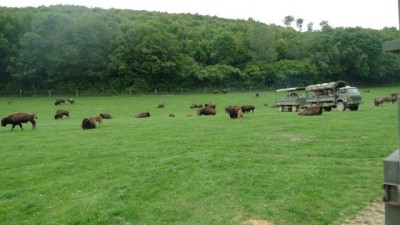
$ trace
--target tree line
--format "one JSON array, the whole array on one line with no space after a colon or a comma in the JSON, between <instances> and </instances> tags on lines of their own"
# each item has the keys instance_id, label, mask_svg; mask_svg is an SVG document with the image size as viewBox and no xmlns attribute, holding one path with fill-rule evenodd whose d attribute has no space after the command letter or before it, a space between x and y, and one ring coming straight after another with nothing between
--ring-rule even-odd
<instances>
[{"instance_id":1,"label":"tree line","mask_svg":"<svg viewBox=\"0 0 400 225\"><path fill-rule=\"evenodd\" d=\"M48 7L29 8L10 8L0 7L0 87L1 93L9 93L19 89L30 90L42 90L55 89L61 92L72 92L77 89L86 90L105 88L121 92L128 89L140 92L145 92L155 90L172 91L180 88L201 89L205 87L214 88L228 88L252 87L261 89L305 85L320 82L343 80L359 85L399 82L400 62L399 57L382 51L382 43L399 38L395 27L387 27L381 30L354 28L333 28L325 21L320 22L320 29L313 29L313 24L308 24L306 31L302 31L303 22L302 18L284 17L285 27L272 24L268 25L254 20L233 20L195 14L173 14L143 11L91 8L76 6L57 5ZM299 30L289 27L294 20Z\"/></svg>"}]
</instances>

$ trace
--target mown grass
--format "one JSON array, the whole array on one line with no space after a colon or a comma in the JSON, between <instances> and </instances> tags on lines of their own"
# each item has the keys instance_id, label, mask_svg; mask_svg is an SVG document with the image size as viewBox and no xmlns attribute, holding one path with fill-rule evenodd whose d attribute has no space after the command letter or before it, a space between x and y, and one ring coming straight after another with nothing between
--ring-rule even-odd
<instances>
[{"instance_id":1,"label":"mown grass","mask_svg":"<svg viewBox=\"0 0 400 225\"><path fill-rule=\"evenodd\" d=\"M346 218L355 214L368 203L382 197L383 159L397 148L397 104L386 104L382 107L373 106L372 98L379 95L386 96L398 87L371 88L369 93L362 93L365 102L357 112L327 112L318 117L299 117L296 113L286 112L280 113L264 104L272 105L275 100L275 93L263 92L258 99L253 93L231 93L224 95L203 94L123 96L109 97L77 97L74 105L54 106L55 98L14 98L12 104L7 105L9 98L0 98L0 116L4 117L10 113L18 111L28 111L37 113L37 130L31 130L31 124L24 124L23 132L17 126L12 133L10 126L0 128L0 224L217 224L245 224L248 219L266 220L274 224L340 224ZM230 119L222 110L229 104L252 104L256 106L255 114L246 114L242 121ZM83 117L97 115L103 111L112 114L114 119L105 121L95 130L82 130L80 124ZM196 116L194 111L188 107L193 103L203 103L208 102L217 103L217 115L213 117ZM70 109L70 119L54 120L54 112L60 108ZM151 118L137 119L133 115L148 110L151 114ZM166 109L156 109L157 103L165 103ZM168 117L168 113L175 113L175 118Z\"/></svg>"}]
</instances>

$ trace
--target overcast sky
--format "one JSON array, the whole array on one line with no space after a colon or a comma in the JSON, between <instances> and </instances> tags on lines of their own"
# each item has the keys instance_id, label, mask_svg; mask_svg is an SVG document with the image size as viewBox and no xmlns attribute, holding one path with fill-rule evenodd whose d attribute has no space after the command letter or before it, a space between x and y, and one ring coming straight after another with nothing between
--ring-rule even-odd
<instances>
[{"instance_id":1,"label":"overcast sky","mask_svg":"<svg viewBox=\"0 0 400 225\"><path fill-rule=\"evenodd\" d=\"M304 21L302 26L306 26L309 23L314 23L314 29L319 29L319 22L328 20L328 24L334 27L355 27L357 26L365 28L381 29L385 27L399 27L398 4L398 0L245 0L142 0L0 0L0 6L10 7L41 6L46 6L60 4L67 5L83 5L89 7L113 8L124 9L142 10L175 13L186 13L215 16L223 18L240 19L244 19L253 18L254 20L269 24L283 25L283 17L290 15L296 19L301 17Z\"/></svg>"}]
</instances>

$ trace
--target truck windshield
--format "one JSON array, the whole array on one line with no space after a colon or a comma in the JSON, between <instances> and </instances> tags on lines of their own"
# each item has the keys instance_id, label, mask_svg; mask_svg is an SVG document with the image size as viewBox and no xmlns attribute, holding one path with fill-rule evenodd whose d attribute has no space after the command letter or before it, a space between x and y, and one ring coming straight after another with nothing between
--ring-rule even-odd
<instances>
[{"instance_id":1,"label":"truck windshield","mask_svg":"<svg viewBox=\"0 0 400 225\"><path fill-rule=\"evenodd\" d=\"M359 95L360 94L357 88L351 88L347 89L347 92L350 94L355 95Z\"/></svg>"}]
</instances>

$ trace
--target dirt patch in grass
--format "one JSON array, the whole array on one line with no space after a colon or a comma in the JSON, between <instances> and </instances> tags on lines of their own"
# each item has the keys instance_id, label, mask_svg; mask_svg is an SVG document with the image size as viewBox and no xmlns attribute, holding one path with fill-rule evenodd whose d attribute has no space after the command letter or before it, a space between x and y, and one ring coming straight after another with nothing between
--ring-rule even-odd
<instances>
[{"instance_id":1,"label":"dirt patch in grass","mask_svg":"<svg viewBox=\"0 0 400 225\"><path fill-rule=\"evenodd\" d=\"M248 220L247 221L246 219L245 224L250 225L272 225L274 224L270 222L265 220L251 219Z\"/></svg>"},{"instance_id":2,"label":"dirt patch in grass","mask_svg":"<svg viewBox=\"0 0 400 225\"><path fill-rule=\"evenodd\" d=\"M360 212L353 218L348 219L341 225L383 225L385 221L384 208L384 203L381 201L376 201L369 205Z\"/></svg>"}]
</instances>

